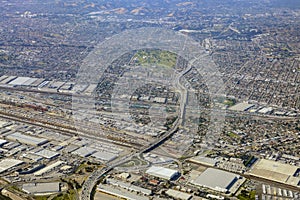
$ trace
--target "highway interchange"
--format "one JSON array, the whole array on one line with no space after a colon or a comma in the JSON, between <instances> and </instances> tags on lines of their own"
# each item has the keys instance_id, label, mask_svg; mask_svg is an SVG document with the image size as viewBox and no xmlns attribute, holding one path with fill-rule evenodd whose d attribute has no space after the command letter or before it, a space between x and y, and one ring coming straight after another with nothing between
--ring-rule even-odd
<instances>
[{"instance_id":1,"label":"highway interchange","mask_svg":"<svg viewBox=\"0 0 300 200\"><path fill-rule=\"evenodd\" d=\"M106 167L102 169L96 171L91 174L87 179L83 185L81 194L80 195L80 200L88 200L92 199L92 193L93 189L101 177L102 177L108 173L116 167L131 160L134 156L142 157L141 155L152 150L160 145L165 141L171 137L176 131L178 131L179 126L183 123L184 119L185 107L187 103L187 89L181 85L179 81L181 77L189 71L191 70L191 64L190 67L185 70L177 77L176 82L177 86L179 86L181 96L180 111L179 115L173 124L172 128L162 136L150 144L142 148L136 152L131 154L124 157L122 157L110 163L106 163Z\"/></svg>"}]
</instances>

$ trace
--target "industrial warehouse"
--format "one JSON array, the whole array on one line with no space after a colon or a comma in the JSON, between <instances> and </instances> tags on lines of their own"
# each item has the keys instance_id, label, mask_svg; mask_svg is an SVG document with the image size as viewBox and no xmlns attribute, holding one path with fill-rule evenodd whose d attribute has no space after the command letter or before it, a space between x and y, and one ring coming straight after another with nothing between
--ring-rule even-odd
<instances>
[{"instance_id":1,"label":"industrial warehouse","mask_svg":"<svg viewBox=\"0 0 300 200\"><path fill-rule=\"evenodd\" d=\"M270 160L262 159L255 164L249 172L250 175L258 177L289 185L299 187L300 189L300 175L299 177L300 167L290 165Z\"/></svg>"},{"instance_id":2,"label":"industrial warehouse","mask_svg":"<svg viewBox=\"0 0 300 200\"><path fill-rule=\"evenodd\" d=\"M73 137L67 134L62 134L58 132L42 129L16 122L12 122L5 120L0 120L0 153L3 155L0 161L0 172L4 177L5 173L15 172L23 179L42 179L46 177L58 177L63 174L67 174L82 163L87 161L101 163L116 159L123 149L114 145L109 145L103 142L99 142L94 144L92 140L86 139L82 139L76 136ZM10 176L5 179L8 182L13 182L19 179L14 176Z\"/></svg>"},{"instance_id":3,"label":"industrial warehouse","mask_svg":"<svg viewBox=\"0 0 300 200\"><path fill-rule=\"evenodd\" d=\"M0 161L0 173L4 172L25 162L22 162L24 161L14 159L10 159L6 158L8 159L4 159Z\"/></svg>"},{"instance_id":4,"label":"industrial warehouse","mask_svg":"<svg viewBox=\"0 0 300 200\"><path fill-rule=\"evenodd\" d=\"M300 0L48 0L2 0L0 4L0 184L0 200L300 200Z\"/></svg>"},{"instance_id":5,"label":"industrial warehouse","mask_svg":"<svg viewBox=\"0 0 300 200\"><path fill-rule=\"evenodd\" d=\"M39 138L27 135L17 132L14 133L9 135L6 138L10 140L34 146L39 146L44 144L48 142L48 140L47 139Z\"/></svg>"},{"instance_id":6,"label":"industrial warehouse","mask_svg":"<svg viewBox=\"0 0 300 200\"><path fill-rule=\"evenodd\" d=\"M158 166L153 166L149 168L146 172L148 174L152 176L153 176L164 179L169 180L174 180L180 176L180 173L176 170L166 168Z\"/></svg>"},{"instance_id":7,"label":"industrial warehouse","mask_svg":"<svg viewBox=\"0 0 300 200\"><path fill-rule=\"evenodd\" d=\"M212 168L208 168L194 180L191 180L191 183L194 185L208 188L217 191L225 193L235 193L243 182L246 180L242 177L236 174L216 169Z\"/></svg>"},{"instance_id":8,"label":"industrial warehouse","mask_svg":"<svg viewBox=\"0 0 300 200\"><path fill-rule=\"evenodd\" d=\"M22 188L23 191L29 194L40 195L47 195L60 192L61 190L60 183L58 182L51 182L47 183L28 183L23 185Z\"/></svg>"}]
</instances>

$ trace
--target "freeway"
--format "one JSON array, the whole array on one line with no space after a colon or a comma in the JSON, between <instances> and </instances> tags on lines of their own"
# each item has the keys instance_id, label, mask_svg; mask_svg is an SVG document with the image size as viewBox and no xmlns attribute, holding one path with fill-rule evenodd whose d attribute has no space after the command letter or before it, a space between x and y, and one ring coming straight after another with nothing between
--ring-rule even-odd
<instances>
[{"instance_id":1,"label":"freeway","mask_svg":"<svg viewBox=\"0 0 300 200\"><path fill-rule=\"evenodd\" d=\"M107 167L100 170L96 171L90 175L83 185L80 200L89 200L92 198L91 195L93 189L101 177L103 177L109 172L116 167L122 164L127 162L133 158L135 156L141 157L141 154L148 152L154 149L162 144L168 139L176 132L178 131L179 126L183 124L184 120L184 115L186 107L188 97L188 93L187 89L183 86L182 86L180 82L180 78L191 70L192 66L193 65L189 65L189 67L178 75L175 81L175 83L181 94L181 99L179 115L173 124L173 125L169 131L152 143L148 145L136 152L121 158L110 163L106 163Z\"/></svg>"},{"instance_id":2,"label":"freeway","mask_svg":"<svg viewBox=\"0 0 300 200\"><path fill-rule=\"evenodd\" d=\"M143 153L145 153L152 150L160 145L169 138L178 130L179 122L180 118L177 118L173 125L173 126L169 131L152 143L136 152L128 155L117 160L115 160L110 163L106 163L107 167L100 170L98 170L92 173L84 183L82 189L80 200L90 200L91 198L91 194L94 187L102 176L103 178L105 175L116 167L125 163L132 159L135 156L139 156Z\"/></svg>"},{"instance_id":3,"label":"freeway","mask_svg":"<svg viewBox=\"0 0 300 200\"><path fill-rule=\"evenodd\" d=\"M175 83L176 87L180 90L181 95L180 112L180 125L183 125L185 117L186 106L188 101L188 91L180 82L180 78L187 74L192 68L192 64L189 64L187 68L178 75L176 79L174 83Z\"/></svg>"},{"instance_id":4,"label":"freeway","mask_svg":"<svg viewBox=\"0 0 300 200\"><path fill-rule=\"evenodd\" d=\"M180 82L180 78L187 74L191 70L193 65L192 65L196 59L195 60L191 62L187 68L179 74L178 75L174 81L175 87L179 90L181 98L180 106L179 115L173 124L173 125L169 131L152 143L146 146L135 153L129 155L123 158L121 158L114 163L107 163L108 167L98 171L94 172L87 180L84 184L82 190L82 192L80 198L82 200L90 200L91 198L91 194L92 190L100 178L107 174L110 171L114 168L128 161L133 157L136 156L141 157L142 154L150 151L156 148L162 144L168 139L176 132L178 131L179 127L183 125L184 124L185 112L187 104L188 98L188 91Z\"/></svg>"}]
</instances>

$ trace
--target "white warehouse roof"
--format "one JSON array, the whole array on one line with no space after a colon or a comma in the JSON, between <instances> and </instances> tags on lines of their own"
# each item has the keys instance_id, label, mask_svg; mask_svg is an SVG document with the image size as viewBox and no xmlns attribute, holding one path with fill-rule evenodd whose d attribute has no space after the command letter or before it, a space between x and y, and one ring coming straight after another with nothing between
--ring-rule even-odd
<instances>
[{"instance_id":1,"label":"white warehouse roof","mask_svg":"<svg viewBox=\"0 0 300 200\"><path fill-rule=\"evenodd\" d=\"M36 194L34 195L43 194L48 194L60 192L60 183L58 182L51 182L49 183L28 183L23 185L22 188L23 191L29 194Z\"/></svg>"},{"instance_id":2,"label":"white warehouse roof","mask_svg":"<svg viewBox=\"0 0 300 200\"><path fill-rule=\"evenodd\" d=\"M166 192L166 194L176 199L185 200L190 200L192 197L192 195L187 193L181 192L176 190L170 189L169 188Z\"/></svg>"},{"instance_id":3,"label":"white warehouse roof","mask_svg":"<svg viewBox=\"0 0 300 200\"><path fill-rule=\"evenodd\" d=\"M239 176L239 175L232 173L216 169L210 168L208 168L194 180L191 181L192 184L200 186L205 187L218 191L222 192L226 192L230 190L230 189L237 180L238 180Z\"/></svg>"},{"instance_id":4,"label":"white warehouse roof","mask_svg":"<svg viewBox=\"0 0 300 200\"><path fill-rule=\"evenodd\" d=\"M4 144L8 143L6 140L0 139L0 146L4 145Z\"/></svg>"},{"instance_id":5,"label":"white warehouse roof","mask_svg":"<svg viewBox=\"0 0 300 200\"><path fill-rule=\"evenodd\" d=\"M9 169L14 167L23 163L23 161L14 159L4 159L0 161L0 173L5 172L3 171L9 170Z\"/></svg>"},{"instance_id":6,"label":"white warehouse roof","mask_svg":"<svg viewBox=\"0 0 300 200\"><path fill-rule=\"evenodd\" d=\"M36 155L49 159L51 159L60 155L61 154L45 149L43 149L37 152L35 152Z\"/></svg>"},{"instance_id":7,"label":"white warehouse roof","mask_svg":"<svg viewBox=\"0 0 300 200\"><path fill-rule=\"evenodd\" d=\"M97 151L97 152L91 155L91 156L97 158L95 159L99 159L103 161L109 161L113 160L119 156L116 154L111 153L106 151Z\"/></svg>"},{"instance_id":8,"label":"white warehouse roof","mask_svg":"<svg viewBox=\"0 0 300 200\"><path fill-rule=\"evenodd\" d=\"M53 163L52 164L45 167L39 170L34 173L35 176L40 176L48 172L49 172L55 168L63 164L65 162L58 160L60 161L55 161L57 162Z\"/></svg>"},{"instance_id":9,"label":"white warehouse roof","mask_svg":"<svg viewBox=\"0 0 300 200\"><path fill-rule=\"evenodd\" d=\"M240 103L239 103L229 108L229 110L240 111L246 111L251 108L254 107L254 104L251 104L244 102Z\"/></svg>"},{"instance_id":10,"label":"white warehouse roof","mask_svg":"<svg viewBox=\"0 0 300 200\"><path fill-rule=\"evenodd\" d=\"M87 157L96 152L96 150L90 147L83 146L85 147L82 147L72 152L72 154L78 155L82 157Z\"/></svg>"},{"instance_id":11,"label":"white warehouse roof","mask_svg":"<svg viewBox=\"0 0 300 200\"><path fill-rule=\"evenodd\" d=\"M11 85L23 85L23 83L24 83L31 79L32 78L26 77L17 77L17 78L9 83Z\"/></svg>"},{"instance_id":12,"label":"white warehouse roof","mask_svg":"<svg viewBox=\"0 0 300 200\"><path fill-rule=\"evenodd\" d=\"M19 142L25 144L37 146L42 145L48 142L48 140L43 138L39 138L27 135L17 132L14 133L7 136L7 139Z\"/></svg>"},{"instance_id":13,"label":"white warehouse roof","mask_svg":"<svg viewBox=\"0 0 300 200\"><path fill-rule=\"evenodd\" d=\"M147 174L158 177L164 179L170 180L175 178L175 177L179 175L179 172L176 170L166 168L158 166L153 166L149 168L146 172Z\"/></svg>"},{"instance_id":14,"label":"white warehouse roof","mask_svg":"<svg viewBox=\"0 0 300 200\"><path fill-rule=\"evenodd\" d=\"M130 191L134 191L138 193L141 193L145 195L150 196L152 193L152 191L148 189L143 188L138 186L133 185L130 183L117 180L113 179L107 179L106 181L107 183L115 186L118 187L124 188Z\"/></svg>"}]
</instances>

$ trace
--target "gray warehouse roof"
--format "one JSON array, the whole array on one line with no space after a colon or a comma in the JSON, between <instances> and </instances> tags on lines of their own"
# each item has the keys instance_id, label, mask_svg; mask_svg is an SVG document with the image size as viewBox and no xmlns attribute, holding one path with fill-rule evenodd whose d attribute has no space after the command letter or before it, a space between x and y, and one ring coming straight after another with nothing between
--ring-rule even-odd
<instances>
[{"instance_id":1,"label":"gray warehouse roof","mask_svg":"<svg viewBox=\"0 0 300 200\"><path fill-rule=\"evenodd\" d=\"M150 196L152 193L152 191L148 189L143 188L138 186L133 185L130 183L125 182L113 179L107 179L107 183L118 187L124 188L130 191L136 191L134 192L142 193L142 194Z\"/></svg>"},{"instance_id":2,"label":"gray warehouse roof","mask_svg":"<svg viewBox=\"0 0 300 200\"><path fill-rule=\"evenodd\" d=\"M117 158L118 155L108 152L104 151L99 151L97 152L93 154L92 153L92 157L96 157L94 158L99 159L103 161L110 161L116 158Z\"/></svg>"},{"instance_id":3,"label":"gray warehouse roof","mask_svg":"<svg viewBox=\"0 0 300 200\"><path fill-rule=\"evenodd\" d=\"M78 155L82 157L87 157L96 152L96 150L92 148L88 147L82 147L72 152L72 154L74 154Z\"/></svg>"},{"instance_id":4,"label":"gray warehouse roof","mask_svg":"<svg viewBox=\"0 0 300 200\"><path fill-rule=\"evenodd\" d=\"M169 188L166 192L166 194L176 199L185 200L190 200L192 197L192 195L187 193L181 192L176 190L170 189Z\"/></svg>"},{"instance_id":5,"label":"gray warehouse roof","mask_svg":"<svg viewBox=\"0 0 300 200\"><path fill-rule=\"evenodd\" d=\"M28 77L17 77L17 78L9 83L11 85L25 85L23 84L31 79L32 78Z\"/></svg>"},{"instance_id":6,"label":"gray warehouse roof","mask_svg":"<svg viewBox=\"0 0 300 200\"><path fill-rule=\"evenodd\" d=\"M218 161L214 159L206 157L198 156L196 157L195 157L191 159L190 160L190 161L206 165L211 166L215 166Z\"/></svg>"},{"instance_id":7,"label":"gray warehouse roof","mask_svg":"<svg viewBox=\"0 0 300 200\"><path fill-rule=\"evenodd\" d=\"M216 169L210 168L209 168L206 170L201 174L194 180L191 181L192 184L210 188L211 189L218 190L216 191L226 192L231 188L233 183L239 178L239 175L232 173Z\"/></svg>"},{"instance_id":8,"label":"gray warehouse roof","mask_svg":"<svg viewBox=\"0 0 300 200\"><path fill-rule=\"evenodd\" d=\"M43 138L39 138L27 135L17 132L14 133L7 136L7 139L20 142L21 143L25 144L38 146L44 144L48 142L48 140Z\"/></svg>"},{"instance_id":9,"label":"gray warehouse roof","mask_svg":"<svg viewBox=\"0 0 300 200\"><path fill-rule=\"evenodd\" d=\"M120 197L124 199L133 200L149 200L150 198L146 196L139 195L126 190L121 190L120 188L112 187L108 185L101 184L97 186L97 190L110 194L114 196Z\"/></svg>"},{"instance_id":10,"label":"gray warehouse roof","mask_svg":"<svg viewBox=\"0 0 300 200\"><path fill-rule=\"evenodd\" d=\"M249 104L245 102L241 103L239 103L229 108L229 110L240 111L245 111L253 107L255 105L253 104Z\"/></svg>"},{"instance_id":11,"label":"gray warehouse roof","mask_svg":"<svg viewBox=\"0 0 300 200\"><path fill-rule=\"evenodd\" d=\"M51 159L55 157L60 155L60 154L46 149L42 149L44 150L41 150L37 152L35 152L36 155L41 156L48 159Z\"/></svg>"},{"instance_id":12,"label":"gray warehouse roof","mask_svg":"<svg viewBox=\"0 0 300 200\"><path fill-rule=\"evenodd\" d=\"M22 188L22 190L26 192L26 193L33 194L53 193L61 192L60 191L60 183L58 182L53 182L51 183L32 183L24 184Z\"/></svg>"},{"instance_id":13,"label":"gray warehouse roof","mask_svg":"<svg viewBox=\"0 0 300 200\"><path fill-rule=\"evenodd\" d=\"M9 170L9 169L14 167L23 163L24 162L19 160L13 159L4 159L0 161L0 173L5 172L3 171Z\"/></svg>"}]
</instances>

